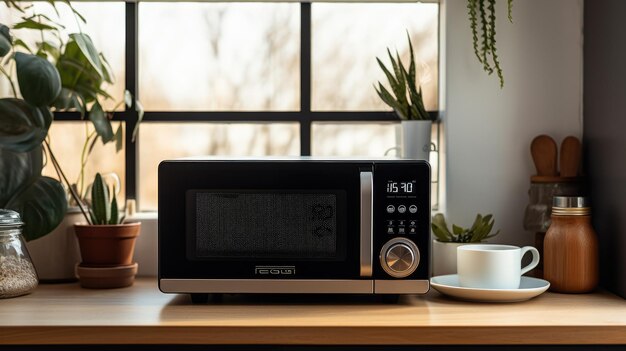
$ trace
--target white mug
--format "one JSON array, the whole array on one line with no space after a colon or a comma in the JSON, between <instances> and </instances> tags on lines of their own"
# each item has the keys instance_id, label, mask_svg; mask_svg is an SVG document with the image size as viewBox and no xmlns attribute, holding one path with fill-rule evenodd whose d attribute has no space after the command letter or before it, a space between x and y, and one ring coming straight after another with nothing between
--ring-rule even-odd
<instances>
[{"instance_id":1,"label":"white mug","mask_svg":"<svg viewBox=\"0 0 626 351\"><path fill-rule=\"evenodd\" d=\"M520 248L516 246L507 245L486 244L482 245L471 245L461 246L457 248L457 270L459 283L462 287L490 289L518 289L520 285L521 276L537 266L540 256L538 250L531 246ZM529 250L532 254L533 258L531 263L525 267L521 268L521 259Z\"/></svg>"}]
</instances>

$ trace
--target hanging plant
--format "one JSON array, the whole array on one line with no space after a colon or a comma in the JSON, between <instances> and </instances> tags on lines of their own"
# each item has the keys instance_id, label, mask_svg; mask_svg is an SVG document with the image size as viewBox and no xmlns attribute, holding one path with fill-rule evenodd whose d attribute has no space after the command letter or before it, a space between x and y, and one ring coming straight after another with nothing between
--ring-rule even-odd
<instances>
[{"instance_id":1,"label":"hanging plant","mask_svg":"<svg viewBox=\"0 0 626 351\"><path fill-rule=\"evenodd\" d=\"M503 74L496 48L496 19L495 4L496 0L469 0L467 5L473 40L473 46L475 54L479 62L483 65L483 69L490 75L495 71L499 79L501 89L504 85L504 81ZM507 0L508 10L508 19L512 24L512 12L513 0Z\"/></svg>"}]
</instances>

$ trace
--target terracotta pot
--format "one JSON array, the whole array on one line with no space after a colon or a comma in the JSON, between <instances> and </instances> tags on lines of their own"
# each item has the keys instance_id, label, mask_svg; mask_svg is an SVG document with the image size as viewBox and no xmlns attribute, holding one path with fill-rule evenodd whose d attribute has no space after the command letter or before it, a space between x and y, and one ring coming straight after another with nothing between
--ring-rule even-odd
<instances>
[{"instance_id":1,"label":"terracotta pot","mask_svg":"<svg viewBox=\"0 0 626 351\"><path fill-rule=\"evenodd\" d=\"M131 265L133 262L133 256L136 239L140 231L140 222L115 225L99 225L75 224L75 230L79 243L83 266L110 266Z\"/></svg>"},{"instance_id":2,"label":"terracotta pot","mask_svg":"<svg viewBox=\"0 0 626 351\"><path fill-rule=\"evenodd\" d=\"M81 265L76 265L76 273L80 280L81 287L93 289L103 289L120 288L130 286L134 283L136 273L139 265L135 263L127 266L105 267L84 267Z\"/></svg>"}]
</instances>

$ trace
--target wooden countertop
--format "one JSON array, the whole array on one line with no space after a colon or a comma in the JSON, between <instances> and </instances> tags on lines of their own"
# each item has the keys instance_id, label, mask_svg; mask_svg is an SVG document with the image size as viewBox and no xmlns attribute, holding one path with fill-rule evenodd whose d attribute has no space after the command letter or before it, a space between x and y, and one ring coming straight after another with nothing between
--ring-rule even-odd
<instances>
[{"instance_id":1,"label":"wooden countertop","mask_svg":"<svg viewBox=\"0 0 626 351\"><path fill-rule=\"evenodd\" d=\"M463 344L626 344L626 300L605 292L583 295L566 295L547 293L527 302L507 304L485 304L461 302L449 299L434 291L424 296L405 296L396 304L386 304L359 297L265 297L226 297L222 302L204 305L191 305L188 295L165 295L158 290L154 278L137 280L133 287L113 290L83 290L76 284L40 285L33 294L17 298L0 300L0 344L277 344L342 345Z\"/></svg>"}]
</instances>

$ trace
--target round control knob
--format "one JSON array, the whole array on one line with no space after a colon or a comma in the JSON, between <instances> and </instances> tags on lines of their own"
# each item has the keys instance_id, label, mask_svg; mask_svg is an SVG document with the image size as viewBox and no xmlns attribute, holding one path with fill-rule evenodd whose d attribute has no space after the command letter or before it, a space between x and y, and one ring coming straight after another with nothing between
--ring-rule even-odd
<instances>
[{"instance_id":1,"label":"round control knob","mask_svg":"<svg viewBox=\"0 0 626 351\"><path fill-rule=\"evenodd\" d=\"M410 240L403 238L394 238L385 244L381 250L380 259L382 267L389 275L398 278L403 278L408 276L413 273L419 264L420 256L417 246Z\"/></svg>"}]
</instances>

